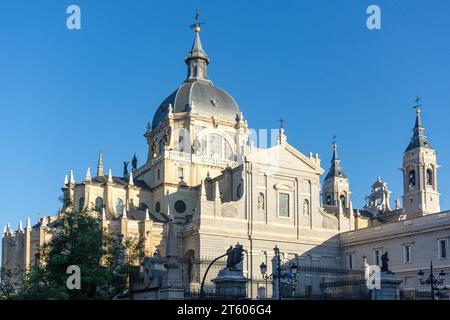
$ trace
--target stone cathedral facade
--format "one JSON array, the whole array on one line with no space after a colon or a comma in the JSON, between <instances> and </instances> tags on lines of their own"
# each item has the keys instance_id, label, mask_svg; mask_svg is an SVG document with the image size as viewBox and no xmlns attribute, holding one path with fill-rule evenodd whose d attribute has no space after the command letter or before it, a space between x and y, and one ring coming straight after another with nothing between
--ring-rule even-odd
<instances>
[{"instance_id":1,"label":"stone cathedral facade","mask_svg":"<svg viewBox=\"0 0 450 320\"><path fill-rule=\"evenodd\" d=\"M419 108L412 140L404 154L404 184L403 209L397 200L395 208L391 208L387 184L379 179L374 185L365 208L353 209L349 179L344 173L335 143L331 163L322 186L320 178L325 173L318 155L305 155L289 144L283 128L279 128L276 145L263 149L249 142L251 133L243 112L231 95L214 85L206 73L210 59L201 45L200 28L196 24L194 44L186 57L187 76L180 86L155 108L154 115L144 134L148 148L147 160L140 167L134 157L130 171L125 163L123 175L115 177L110 170L105 170L101 152L95 175L88 169L83 181L76 181L72 170L66 178L62 190L65 202L60 214L69 209L80 210L87 209L98 215L105 232L143 238L148 256L158 252L164 257L167 223L171 218L175 221L178 238L178 255L180 259L193 259L214 258L224 253L229 246L239 242L245 248L244 275L250 279L260 279L259 265L263 262L271 266L275 244L280 248L283 262L295 262L299 265L318 265L331 269L347 268L348 252L341 246L341 235L350 232L363 232L384 224L435 214L440 211L437 184L437 166L436 153L425 138ZM25 227L21 222L14 232L9 224L5 227L2 240L2 266L9 268L19 267L25 269L38 262L40 248L48 238L47 230L54 227L56 216L45 216L33 226L28 218ZM193 288L201 282L202 270L194 270L186 281ZM304 275L300 286L316 288L320 279ZM249 296L256 296L257 288L250 287Z\"/></svg>"}]
</instances>

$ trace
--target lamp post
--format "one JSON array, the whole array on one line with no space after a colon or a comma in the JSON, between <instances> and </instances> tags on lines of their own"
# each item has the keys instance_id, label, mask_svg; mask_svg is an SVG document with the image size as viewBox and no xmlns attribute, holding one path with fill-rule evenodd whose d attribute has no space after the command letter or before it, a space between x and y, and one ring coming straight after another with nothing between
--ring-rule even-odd
<instances>
[{"instance_id":1,"label":"lamp post","mask_svg":"<svg viewBox=\"0 0 450 320\"><path fill-rule=\"evenodd\" d=\"M436 290L440 296L441 294L438 287L438 286L443 284L446 273L442 270L441 271L438 275L438 277L435 276L433 272L433 264L431 260L430 265L430 274L425 280L424 277L424 273L421 269L418 273L420 282L423 285L430 285L431 291L431 299L435 301L435 292ZM447 290L446 286L442 289L447 292Z\"/></svg>"},{"instance_id":2,"label":"lamp post","mask_svg":"<svg viewBox=\"0 0 450 320\"><path fill-rule=\"evenodd\" d=\"M263 262L260 266L260 271L262 275L266 282L266 293L267 291L267 280L272 279L278 281L278 299L281 300L282 296L281 284L283 280L288 283L295 283L296 276L298 269L297 265L295 263L289 264L290 272L283 271L281 267L281 261L279 249L276 245L274 249L275 257L277 260L277 267L274 273L267 275L267 265Z\"/></svg>"}]
</instances>

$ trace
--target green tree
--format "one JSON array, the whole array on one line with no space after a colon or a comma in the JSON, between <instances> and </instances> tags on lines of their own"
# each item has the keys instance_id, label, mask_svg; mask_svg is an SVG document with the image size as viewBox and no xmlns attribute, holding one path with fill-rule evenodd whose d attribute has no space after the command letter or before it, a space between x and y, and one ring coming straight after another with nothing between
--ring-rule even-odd
<instances>
[{"instance_id":1,"label":"green tree","mask_svg":"<svg viewBox=\"0 0 450 320\"><path fill-rule=\"evenodd\" d=\"M103 233L102 227L97 218L87 211L72 211L62 214L53 224L53 228L50 229L52 239L43 246L41 255L42 263L36 266L23 277L23 282L18 297L25 299L110 299L119 293L125 291L128 285L128 281L135 271L135 265L140 262L144 255L142 239L125 238L121 241L114 237ZM67 285L67 279L71 275L67 273L67 268L73 264L80 268L81 289L68 290Z\"/></svg>"}]
</instances>

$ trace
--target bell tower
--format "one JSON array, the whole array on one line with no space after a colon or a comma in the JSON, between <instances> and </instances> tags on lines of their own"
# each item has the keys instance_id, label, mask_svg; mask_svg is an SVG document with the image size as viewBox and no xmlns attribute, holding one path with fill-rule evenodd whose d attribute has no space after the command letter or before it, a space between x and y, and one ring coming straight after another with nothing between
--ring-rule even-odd
<instances>
[{"instance_id":1,"label":"bell tower","mask_svg":"<svg viewBox=\"0 0 450 320\"><path fill-rule=\"evenodd\" d=\"M403 206L406 214L416 214L421 215L435 213L440 211L440 195L437 188L437 170L439 166L437 163L436 152L429 143L424 133L424 129L422 125L420 103L420 98L415 99L416 118L415 125L413 129L413 136L407 148L404 153L403 160L403 179L404 183Z\"/></svg>"},{"instance_id":2,"label":"bell tower","mask_svg":"<svg viewBox=\"0 0 450 320\"><path fill-rule=\"evenodd\" d=\"M324 205L333 206L338 207L336 206L341 205L345 209L349 208L350 204L350 198L349 181L342 169L337 151L337 145L335 141L333 143L333 156L331 162L331 166L328 173L324 180L322 196Z\"/></svg>"}]
</instances>

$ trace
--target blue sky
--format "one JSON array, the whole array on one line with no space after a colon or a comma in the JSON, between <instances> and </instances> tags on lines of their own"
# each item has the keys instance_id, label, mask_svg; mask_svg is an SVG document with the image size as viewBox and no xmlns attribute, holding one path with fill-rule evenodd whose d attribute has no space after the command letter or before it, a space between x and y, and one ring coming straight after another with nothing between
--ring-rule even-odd
<instances>
[{"instance_id":1,"label":"blue sky","mask_svg":"<svg viewBox=\"0 0 450 320\"><path fill-rule=\"evenodd\" d=\"M446 0L422 1L343 0L315 1L123 1L116 0L40 1L8 0L2 2L0 13L0 166L2 170L0 226L10 222L15 229L19 218L31 217L34 223L38 216L55 214L60 204L58 199L65 174L73 168L77 182L83 178L87 167L95 168L98 151L102 147L105 166L120 175L123 160L130 160L135 151L141 164L146 158L147 147L143 134L158 104L185 79L186 69L183 61L192 44L193 32L188 27L197 8L201 11L201 20L206 21L201 34L204 47L211 58L209 75L213 82L234 96L251 128L276 128L280 117L284 118L289 142L304 153L319 153L324 168L328 169L331 153L331 138L336 133L343 167L350 180L354 207L362 206L371 184L380 176L389 183L394 198L402 196L401 176L402 154L410 139L414 122L413 100L418 95L424 99L423 122L431 143L437 150L441 167L438 178L442 209L450 208L450 155L448 126L450 118L450 60L449 21L450 2ZM80 5L82 12L82 30L70 31L66 28L66 8L71 4ZM373 31L366 29L366 10L369 4L378 4L382 11L382 29Z\"/></svg>"}]
</instances>

